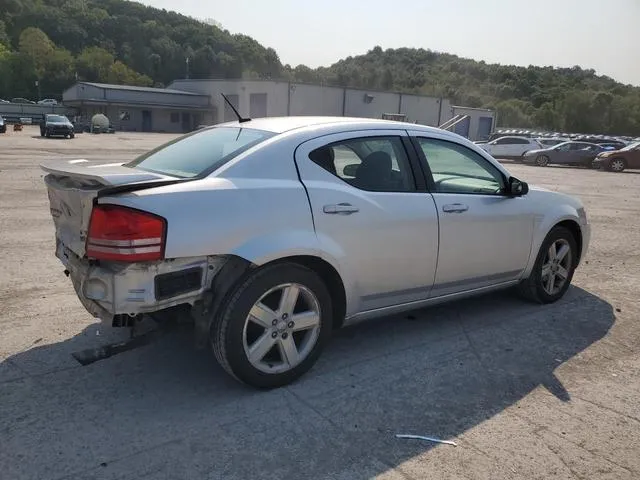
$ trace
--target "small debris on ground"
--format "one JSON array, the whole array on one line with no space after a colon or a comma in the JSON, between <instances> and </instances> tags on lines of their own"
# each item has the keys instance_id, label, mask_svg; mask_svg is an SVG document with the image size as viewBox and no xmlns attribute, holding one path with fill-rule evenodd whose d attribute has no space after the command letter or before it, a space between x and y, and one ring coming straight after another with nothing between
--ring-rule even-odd
<instances>
[{"instance_id":1,"label":"small debris on ground","mask_svg":"<svg viewBox=\"0 0 640 480\"><path fill-rule=\"evenodd\" d=\"M424 440L436 443L451 445L457 447L457 443L447 440L443 440L431 437L417 435L395 434L396 438L411 439L417 439Z\"/></svg>"}]
</instances>

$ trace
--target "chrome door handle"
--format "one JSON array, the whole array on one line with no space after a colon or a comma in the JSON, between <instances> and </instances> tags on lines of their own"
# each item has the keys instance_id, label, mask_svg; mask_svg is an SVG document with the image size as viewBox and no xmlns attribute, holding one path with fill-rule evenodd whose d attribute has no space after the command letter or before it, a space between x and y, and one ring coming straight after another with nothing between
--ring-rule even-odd
<instances>
[{"instance_id":1,"label":"chrome door handle","mask_svg":"<svg viewBox=\"0 0 640 480\"><path fill-rule=\"evenodd\" d=\"M456 204L451 204L443 205L442 210L447 213L461 213L466 211L469 209L468 205L463 204L459 203L454 203Z\"/></svg>"},{"instance_id":2,"label":"chrome door handle","mask_svg":"<svg viewBox=\"0 0 640 480\"><path fill-rule=\"evenodd\" d=\"M348 203L339 203L341 204L325 205L323 208L323 212L327 214L332 214L349 215L358 212L359 210L358 208Z\"/></svg>"}]
</instances>

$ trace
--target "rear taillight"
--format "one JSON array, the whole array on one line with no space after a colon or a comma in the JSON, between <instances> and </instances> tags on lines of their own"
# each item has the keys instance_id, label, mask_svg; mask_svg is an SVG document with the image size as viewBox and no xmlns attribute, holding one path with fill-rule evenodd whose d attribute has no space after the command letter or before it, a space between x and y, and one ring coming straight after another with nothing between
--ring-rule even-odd
<instances>
[{"instance_id":1,"label":"rear taillight","mask_svg":"<svg viewBox=\"0 0 640 480\"><path fill-rule=\"evenodd\" d=\"M95 205L92 211L86 247L86 253L88 257L102 260L133 262L158 260L163 258L166 233L166 221L161 217L145 212L117 205Z\"/></svg>"}]
</instances>

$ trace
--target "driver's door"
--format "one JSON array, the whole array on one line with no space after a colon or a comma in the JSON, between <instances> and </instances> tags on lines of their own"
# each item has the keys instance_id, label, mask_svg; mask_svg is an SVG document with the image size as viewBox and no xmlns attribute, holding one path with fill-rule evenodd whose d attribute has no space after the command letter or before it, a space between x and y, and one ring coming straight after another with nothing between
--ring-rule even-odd
<instances>
[{"instance_id":1,"label":"driver's door","mask_svg":"<svg viewBox=\"0 0 640 480\"><path fill-rule=\"evenodd\" d=\"M438 296L485 287L518 279L528 263L533 236L534 212L528 197L509 197L502 194L506 180L500 170L482 156L463 145L442 139L422 137L416 131L415 136L419 150L430 171L432 181L430 188L438 211L440 236L438 262L432 296Z\"/></svg>"}]
</instances>

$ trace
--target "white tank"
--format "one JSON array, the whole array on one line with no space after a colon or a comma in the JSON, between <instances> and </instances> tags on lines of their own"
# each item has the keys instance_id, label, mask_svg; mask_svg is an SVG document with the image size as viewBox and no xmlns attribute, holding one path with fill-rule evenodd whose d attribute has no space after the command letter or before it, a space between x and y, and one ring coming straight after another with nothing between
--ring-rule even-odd
<instances>
[{"instance_id":1,"label":"white tank","mask_svg":"<svg viewBox=\"0 0 640 480\"><path fill-rule=\"evenodd\" d=\"M109 127L110 123L109 119L103 114L96 114L91 118L92 131L94 127L99 127L101 132L102 131L106 131Z\"/></svg>"}]
</instances>

